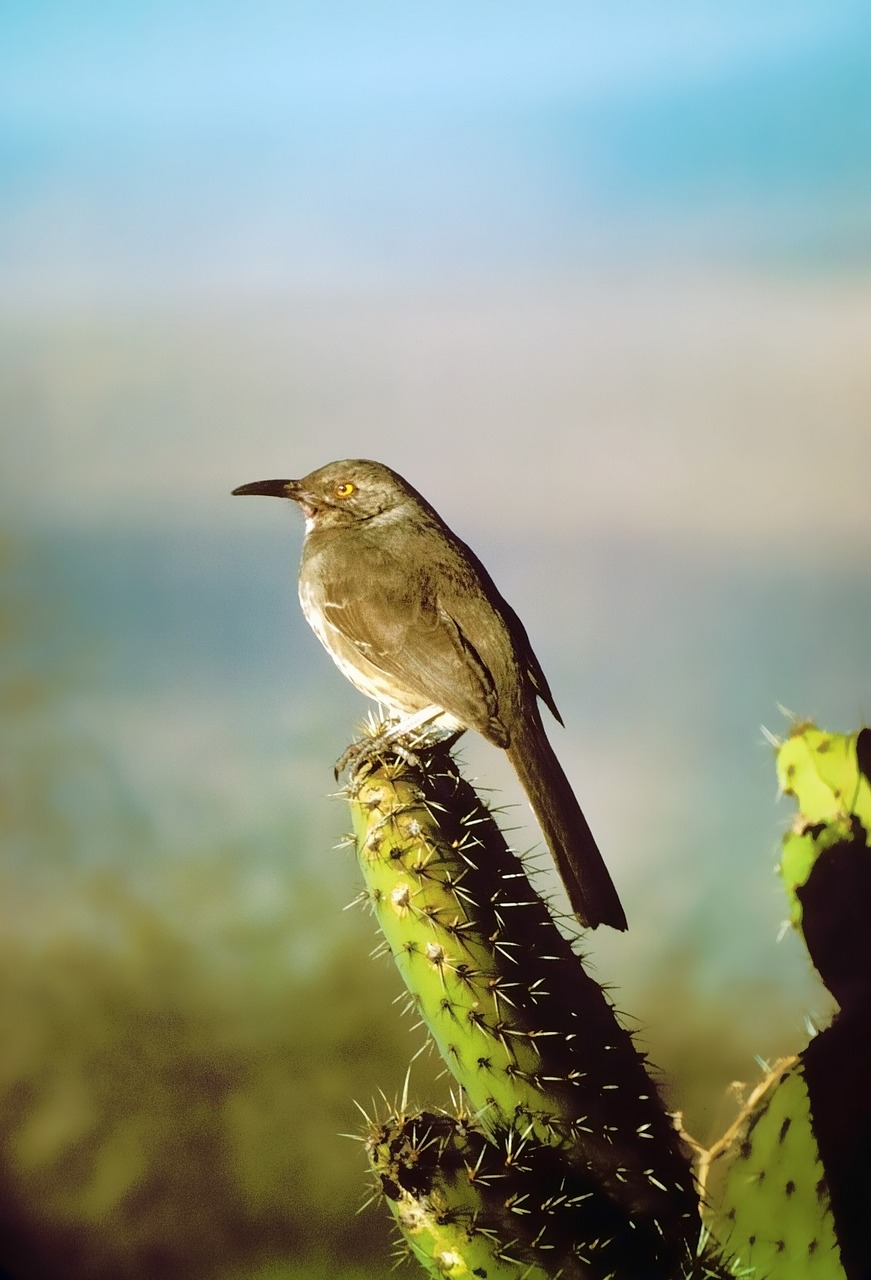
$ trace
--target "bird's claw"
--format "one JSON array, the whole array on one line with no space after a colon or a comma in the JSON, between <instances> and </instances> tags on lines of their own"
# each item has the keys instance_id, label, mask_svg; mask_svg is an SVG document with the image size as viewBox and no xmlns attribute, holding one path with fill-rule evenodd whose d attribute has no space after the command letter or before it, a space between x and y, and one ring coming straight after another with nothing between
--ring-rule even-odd
<instances>
[{"instance_id":1,"label":"bird's claw","mask_svg":"<svg viewBox=\"0 0 871 1280\"><path fill-rule=\"evenodd\" d=\"M334 764L334 773L337 783L341 774L349 768L355 773L364 768L373 768L377 760L383 760L385 752L389 751L411 767L419 767L421 762L419 757L399 739L391 737L388 729L372 737L364 738L351 744Z\"/></svg>"},{"instance_id":2,"label":"bird's claw","mask_svg":"<svg viewBox=\"0 0 871 1280\"><path fill-rule=\"evenodd\" d=\"M334 775L337 783L341 774L349 768L354 774L365 768L371 769L389 753L398 758L410 768L422 768L424 763L419 752L450 751L466 730L462 728L443 736L397 733L396 723L382 722L378 727L359 740L350 744L334 765Z\"/></svg>"}]
</instances>

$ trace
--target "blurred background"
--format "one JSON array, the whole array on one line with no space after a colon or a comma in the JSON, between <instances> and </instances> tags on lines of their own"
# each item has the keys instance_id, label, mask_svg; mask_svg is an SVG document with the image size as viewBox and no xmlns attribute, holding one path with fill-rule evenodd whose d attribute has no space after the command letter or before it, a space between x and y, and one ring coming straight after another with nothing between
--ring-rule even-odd
<instances>
[{"instance_id":1,"label":"blurred background","mask_svg":"<svg viewBox=\"0 0 871 1280\"><path fill-rule=\"evenodd\" d=\"M303 473L335 457L374 456L405 474L479 553L525 622L567 724L551 733L623 895L631 933L591 939L591 959L664 1073L669 1101L701 1140L718 1134L729 1113L727 1084L806 1041L805 1017L828 1018L829 1005L795 939L777 940L785 909L773 872L790 807L776 798L771 752L760 727L786 732L785 708L844 732L860 727L871 705L871 503L871 19L866 5L805 0L558 2L324 3L10 0L0 12L0 444L2 923L0 935L0 1260L14 1277L255 1277L382 1272L390 1255L385 1212L355 1212L367 1192L355 1101L396 1094L421 1037L397 1017L390 965L370 958L372 921L342 909L358 892L352 854L334 848L350 822L329 772L366 710L303 624L294 591L303 524L291 505L229 498L238 483ZM506 805L519 849L534 846L538 832L500 753L469 739L467 768ZM418 1101L446 1101L436 1062L418 1058L410 1079Z\"/></svg>"}]
</instances>

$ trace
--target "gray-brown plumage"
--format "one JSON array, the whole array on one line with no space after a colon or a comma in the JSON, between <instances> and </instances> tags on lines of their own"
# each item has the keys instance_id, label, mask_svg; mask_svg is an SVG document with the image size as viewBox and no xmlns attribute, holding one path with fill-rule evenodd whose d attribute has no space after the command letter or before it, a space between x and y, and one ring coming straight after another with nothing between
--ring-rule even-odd
<instances>
[{"instance_id":1,"label":"gray-brown plumage","mask_svg":"<svg viewBox=\"0 0 871 1280\"><path fill-rule=\"evenodd\" d=\"M306 516L306 533L299 576L299 594L305 616L343 673L363 692L386 705L403 722L414 715L416 725L431 724L447 731L471 727L506 751L536 815L580 922L626 929L624 910L577 800L545 734L538 706L540 698L561 722L554 700L523 626L473 552L457 538L420 494L388 467L368 460L332 462L299 480L270 480L242 486L233 493L270 495L294 499Z\"/></svg>"}]
</instances>

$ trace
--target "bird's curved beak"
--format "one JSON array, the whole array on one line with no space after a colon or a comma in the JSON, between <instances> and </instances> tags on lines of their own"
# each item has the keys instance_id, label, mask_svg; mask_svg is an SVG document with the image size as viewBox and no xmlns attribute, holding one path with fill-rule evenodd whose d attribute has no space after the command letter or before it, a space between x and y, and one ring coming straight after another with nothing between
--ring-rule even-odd
<instances>
[{"instance_id":1,"label":"bird's curved beak","mask_svg":"<svg viewBox=\"0 0 871 1280\"><path fill-rule=\"evenodd\" d=\"M232 495L251 495L274 496L283 498L298 499L300 493L298 481L286 479L273 479L254 482L237 487L232 491Z\"/></svg>"}]
</instances>

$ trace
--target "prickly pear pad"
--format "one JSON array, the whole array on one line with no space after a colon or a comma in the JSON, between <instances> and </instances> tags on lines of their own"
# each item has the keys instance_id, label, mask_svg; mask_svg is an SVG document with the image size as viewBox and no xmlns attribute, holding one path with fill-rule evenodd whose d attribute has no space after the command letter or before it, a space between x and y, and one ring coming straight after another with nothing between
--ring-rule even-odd
<instances>
[{"instance_id":1,"label":"prickly pear pad","mask_svg":"<svg viewBox=\"0 0 871 1280\"><path fill-rule=\"evenodd\" d=\"M794 1058L779 1063L752 1093L743 1111L723 1139L711 1151L704 1180L707 1224L720 1245L754 1275L773 1280L844 1280L825 1176L813 1134L807 1090L800 1061Z\"/></svg>"},{"instance_id":2,"label":"prickly pear pad","mask_svg":"<svg viewBox=\"0 0 871 1280\"><path fill-rule=\"evenodd\" d=\"M822 979L844 1008L871 1003L871 852L871 787L867 774L871 730L849 735L825 733L810 724L801 724L777 750L777 774L782 789L797 799L798 811L791 831L784 837L780 871L788 894L790 922L799 929Z\"/></svg>"},{"instance_id":3,"label":"prickly pear pad","mask_svg":"<svg viewBox=\"0 0 871 1280\"><path fill-rule=\"evenodd\" d=\"M444 750L435 749L414 767L393 759L352 781L351 804L365 892L412 997L447 1065L464 1090L474 1118L486 1132L513 1131L525 1140L559 1148L568 1167L585 1180L589 1177L622 1209L627 1228L648 1241L648 1276L666 1275L698 1233L697 1200L687 1157L639 1054L604 994L561 933L489 813Z\"/></svg>"},{"instance_id":4,"label":"prickly pear pad","mask_svg":"<svg viewBox=\"0 0 871 1280\"><path fill-rule=\"evenodd\" d=\"M792 829L785 837L780 867L789 902L791 923L800 928L803 914L799 891L805 885L821 853L839 842L855 840L859 823L866 841L871 827L871 783L863 768L868 752L866 741L869 731L845 735L824 732L808 721L794 725L789 737L777 747L776 766L779 785L784 794L795 796L799 808Z\"/></svg>"},{"instance_id":5,"label":"prickly pear pad","mask_svg":"<svg viewBox=\"0 0 871 1280\"><path fill-rule=\"evenodd\" d=\"M591 1182L568 1187L561 1153L553 1147L519 1140L513 1131L488 1137L475 1127L465 1115L399 1113L370 1125L365 1141L378 1192L388 1201L405 1244L432 1275L506 1277L516 1280L558 1276L562 1280L602 1280L658 1274L648 1271L644 1240L627 1230L615 1205ZM717 1280L734 1275L709 1252L703 1257L687 1257L684 1265L668 1273L668 1280Z\"/></svg>"},{"instance_id":6,"label":"prickly pear pad","mask_svg":"<svg viewBox=\"0 0 871 1280\"><path fill-rule=\"evenodd\" d=\"M531 1238L520 1243L516 1236L526 1226L506 1202L511 1193L493 1196L491 1187L497 1151L482 1134L470 1132L449 1118L426 1113L411 1117L391 1117L383 1124L373 1124L366 1138L367 1153L381 1194L388 1204L407 1248L431 1276L456 1280L484 1276L491 1280L548 1280L552 1253L538 1247L539 1265L534 1260L536 1249Z\"/></svg>"}]
</instances>

